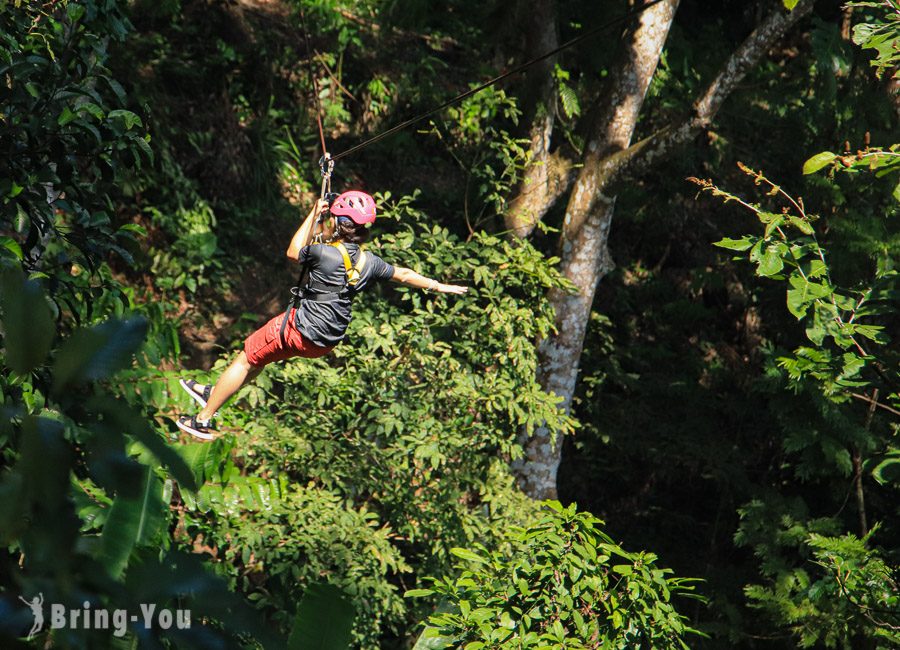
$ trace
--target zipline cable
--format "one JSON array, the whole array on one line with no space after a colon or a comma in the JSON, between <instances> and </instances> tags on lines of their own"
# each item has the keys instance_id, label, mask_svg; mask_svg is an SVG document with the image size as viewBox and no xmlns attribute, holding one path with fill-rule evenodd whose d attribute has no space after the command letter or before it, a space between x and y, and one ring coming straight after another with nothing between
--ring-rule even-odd
<instances>
[{"instance_id":1,"label":"zipline cable","mask_svg":"<svg viewBox=\"0 0 900 650\"><path fill-rule=\"evenodd\" d=\"M640 14L664 0L651 0L639 8L633 10L588 31L566 42L553 50L540 55L474 88L460 94L432 109L420 115L405 121L367 140L333 156L332 160L336 161L367 146L391 135L471 96L495 84L536 64L593 36L606 29Z\"/></svg>"}]
</instances>

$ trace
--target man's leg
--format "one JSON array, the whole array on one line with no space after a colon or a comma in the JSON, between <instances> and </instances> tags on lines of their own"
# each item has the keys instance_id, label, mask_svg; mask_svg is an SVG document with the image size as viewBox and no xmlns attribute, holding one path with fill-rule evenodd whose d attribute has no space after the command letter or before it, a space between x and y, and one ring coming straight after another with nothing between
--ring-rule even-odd
<instances>
[{"instance_id":1,"label":"man's leg","mask_svg":"<svg viewBox=\"0 0 900 650\"><path fill-rule=\"evenodd\" d=\"M255 379L264 367L250 364L245 352L241 351L237 357L220 376L213 387L210 397L206 405L196 417L200 420L209 421L219 408L223 405L241 388Z\"/></svg>"}]
</instances>

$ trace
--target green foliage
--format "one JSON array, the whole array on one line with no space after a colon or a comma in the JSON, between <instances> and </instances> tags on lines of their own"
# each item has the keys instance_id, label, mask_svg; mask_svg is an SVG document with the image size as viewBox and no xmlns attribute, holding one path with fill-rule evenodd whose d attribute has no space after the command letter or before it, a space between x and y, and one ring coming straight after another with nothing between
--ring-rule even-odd
<instances>
[{"instance_id":1,"label":"green foliage","mask_svg":"<svg viewBox=\"0 0 900 650\"><path fill-rule=\"evenodd\" d=\"M514 137L510 132L517 123L521 113L515 99L502 90L490 87L446 110L451 124L448 128L438 123L432 123L432 131L443 143L466 177L463 207L466 222L471 233L483 227L484 223L503 212L505 204L529 160L528 140Z\"/></svg>"},{"instance_id":2,"label":"green foliage","mask_svg":"<svg viewBox=\"0 0 900 650\"><path fill-rule=\"evenodd\" d=\"M129 262L132 258L126 247L132 235L114 225L109 193L115 182L153 158L141 117L125 108L124 91L107 69L108 41L122 41L129 25L117 3L86 2L3 4L0 10L0 71L6 81L0 86L0 147L7 152L0 162L0 223L5 231L2 255L16 257L27 271L57 278L55 293L69 294L76 302L82 299L75 283L66 276L73 263L92 269L112 250Z\"/></svg>"},{"instance_id":3,"label":"green foliage","mask_svg":"<svg viewBox=\"0 0 900 650\"><path fill-rule=\"evenodd\" d=\"M114 370L130 363L146 332L142 321L108 321L93 328L77 330L59 346L46 350L45 340L29 341L23 324L33 317L15 306L29 303L39 316L47 298L16 269L5 272L2 320L5 349L22 348L19 358L31 360L13 372L4 362L0 379L0 402L4 415L0 424L5 470L0 476L0 544L0 568L16 585L2 597L4 610L15 608L15 594L42 594L47 601L80 610L87 601L91 606L140 612L140 603L153 603L158 607L189 606L197 624L190 630L138 630L136 625L129 634L155 639L168 638L182 647L204 647L211 634L224 644L237 645L230 634L249 633L268 643L273 637L251 617L253 612L194 560L168 549L167 534L171 513L167 506L172 487L169 472L186 486L194 485L185 463L137 411L107 396ZM45 631L41 638L61 647L85 648L107 643L109 632L82 628ZM29 626L18 616L3 617L0 637L9 643ZM218 632L203 620L227 622L229 632Z\"/></svg>"},{"instance_id":4,"label":"green foliage","mask_svg":"<svg viewBox=\"0 0 900 650\"><path fill-rule=\"evenodd\" d=\"M877 528L861 539L851 534L838 535L833 521L828 519L810 520L795 501L777 521L765 521L766 513L771 514L775 509L755 501L741 510L745 521L737 541L753 545L755 554L760 558L763 575L771 579L769 586L751 585L745 590L754 607L766 612L774 621L790 630L798 639L799 647L806 648L819 645L829 648L870 647L887 650L898 642L896 625L900 617L895 569L886 563L881 553L869 547ZM799 563L795 558L799 554L806 562Z\"/></svg>"},{"instance_id":5,"label":"green foliage","mask_svg":"<svg viewBox=\"0 0 900 650\"><path fill-rule=\"evenodd\" d=\"M691 595L692 589L687 580L670 577L671 571L657 568L655 555L648 553L628 553L598 529L601 522L590 514L577 512L575 505L564 508L557 502L548 502L541 519L526 528L511 528L504 536L504 549L492 551L480 545L474 550L459 548L452 551L460 560L458 577L429 580L432 588L409 591L406 596L438 595L447 606L430 617L423 639L434 639L427 647L504 648L573 647L632 648L637 647L688 648L684 637L693 631L672 604L673 597Z\"/></svg>"},{"instance_id":6,"label":"green foliage","mask_svg":"<svg viewBox=\"0 0 900 650\"><path fill-rule=\"evenodd\" d=\"M400 288L380 297L376 291L357 301L347 341L327 360L305 360L273 366L243 393L249 407L223 411L224 429L244 432L240 445L190 446L191 465L204 485L196 492L180 491L188 516L186 536L214 549L232 583L288 630L293 620L295 604L322 576L345 592L355 606L354 640L361 647L376 647L385 630L403 630L411 613L396 591L397 577L410 571L439 573L450 568L450 549L478 539L491 544L504 525L529 521L534 506L514 488L506 463L522 453L516 436L545 422L559 435L571 432L573 423L535 382L536 356L533 340L548 333L554 322L545 295L548 288L567 285L534 248L480 233L467 243L428 222L409 196L393 201L386 195L380 202L391 232L380 235L377 251L387 259L435 277L475 284L466 298L431 295ZM159 390L153 398L158 408L167 408L172 399Z\"/></svg>"},{"instance_id":7,"label":"green foliage","mask_svg":"<svg viewBox=\"0 0 900 650\"><path fill-rule=\"evenodd\" d=\"M709 182L697 181L703 190L738 203L755 213L764 228L763 235L718 241L717 246L746 254L758 275L787 283L787 311L806 325L805 334L810 343L777 360L796 391L805 401L777 411L784 430L782 450L795 457L790 465L803 484L836 476L853 477L863 539L846 534L838 516L814 517L802 498L789 499L771 493L741 509L742 524L735 538L736 544L753 546L768 584L746 586L745 593L754 605L798 638L800 646L851 647L865 638L877 639L873 648L896 639L897 600L889 595L896 590L895 578L880 554L866 548L873 531L867 531L862 479L864 455L875 454L874 463L866 463L878 481L883 482L897 452L891 435L871 424L877 407L896 413L896 409L878 402L879 397L896 406L898 397L895 386L884 370L895 363L884 323L894 311L892 300L897 291L893 259L886 251L876 263L875 278L850 290L834 282L825 249L817 238L817 218L807 212L802 199L795 199L761 174L742 166L742 170L773 195L788 203L777 214L721 190ZM803 173L813 173L831 164L836 156L828 151L807 160ZM846 407L852 397L864 400L871 404L863 422ZM815 561L824 570L815 575L797 557Z\"/></svg>"},{"instance_id":8,"label":"green foliage","mask_svg":"<svg viewBox=\"0 0 900 650\"><path fill-rule=\"evenodd\" d=\"M153 225L162 229L171 239L165 246L149 248L148 256L152 258L151 272L157 276L156 288L169 293L183 288L193 295L198 289L214 282L222 289L221 273L224 266L216 253L221 253L215 233L216 219L211 207L200 200L192 209L178 208L171 216L154 207L148 210Z\"/></svg>"},{"instance_id":9,"label":"green foliage","mask_svg":"<svg viewBox=\"0 0 900 650\"><path fill-rule=\"evenodd\" d=\"M869 284L850 289L837 286L832 279L824 248L819 243L814 225L818 217L807 212L801 200L796 200L760 173L744 168L757 184L770 188L768 194L779 197L787 203L780 213L770 212L757 205L747 203L707 182L698 181L703 189L730 201L737 201L754 212L765 228L762 236L746 236L738 240L727 238L717 243L720 247L747 253L747 260L756 265L756 273L760 276L787 281L786 302L788 311L806 326L805 334L812 346L803 346L796 349L793 357L784 357L778 360L795 382L809 376L820 382L826 394L837 400L846 399L847 393L872 386L869 376L878 370L878 362L873 360L866 348L886 345L889 340L877 320L892 312L891 298L896 290L896 273L889 265L879 264L879 270Z\"/></svg>"},{"instance_id":10,"label":"green foliage","mask_svg":"<svg viewBox=\"0 0 900 650\"><path fill-rule=\"evenodd\" d=\"M886 72L896 75L895 69L900 61L900 4L895 0L883 0L879 2L849 2L846 6L864 9L875 9L875 17L870 17L854 26L852 37L855 44L867 50L874 50L874 57L870 63L876 70L876 74L880 77Z\"/></svg>"}]
</instances>

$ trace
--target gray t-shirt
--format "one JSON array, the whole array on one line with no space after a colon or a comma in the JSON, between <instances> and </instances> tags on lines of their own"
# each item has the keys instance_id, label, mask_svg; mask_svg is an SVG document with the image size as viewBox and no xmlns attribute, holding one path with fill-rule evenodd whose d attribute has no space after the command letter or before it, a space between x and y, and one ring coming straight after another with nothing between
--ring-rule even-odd
<instances>
[{"instance_id":1,"label":"gray t-shirt","mask_svg":"<svg viewBox=\"0 0 900 650\"><path fill-rule=\"evenodd\" d=\"M327 302L303 300L295 315L295 325L304 338L316 345L325 347L340 344L351 320L351 301L347 296ZM333 289L342 289L346 283L346 273L342 255L336 247L323 244L315 244L301 249L298 261L309 269L309 278L313 293L327 293L319 288L324 284ZM370 251L366 251L366 261L355 289L357 293L366 289L372 282L392 279L395 268ZM354 267L359 259L360 245L346 243L345 246Z\"/></svg>"}]
</instances>

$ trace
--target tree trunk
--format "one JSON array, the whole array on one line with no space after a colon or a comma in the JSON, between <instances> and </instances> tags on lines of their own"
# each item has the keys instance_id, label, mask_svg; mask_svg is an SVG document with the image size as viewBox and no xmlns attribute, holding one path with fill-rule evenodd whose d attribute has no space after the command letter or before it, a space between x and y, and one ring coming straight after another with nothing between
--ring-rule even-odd
<instances>
[{"instance_id":1,"label":"tree trunk","mask_svg":"<svg viewBox=\"0 0 900 650\"><path fill-rule=\"evenodd\" d=\"M575 387L584 337L597 284L614 267L607 245L615 203L615 186L625 173L636 169L644 171L666 154L688 141L709 124L723 102L744 76L794 23L811 10L814 0L802 0L791 13L778 8L767 17L729 58L721 70L694 104L692 114L682 122L668 127L634 145L631 140L646 91L658 61L679 0L664 0L640 15L639 22L626 37L628 44L617 63L605 101L600 110L582 160L583 166L574 185L567 207L560 239L561 271L578 289L573 295L553 290L549 297L556 311L557 334L540 342L538 379L544 389L562 398L562 406L569 411ZM561 445L554 445L549 430L540 427L533 437L525 441L525 459L514 467L521 486L533 498L556 498L556 475L560 460Z\"/></svg>"},{"instance_id":2,"label":"tree trunk","mask_svg":"<svg viewBox=\"0 0 900 650\"><path fill-rule=\"evenodd\" d=\"M526 238L563 192L560 167L565 168L565 162L549 154L556 114L556 85L554 77L556 58L552 57L537 64L531 68L526 79L524 117L529 124L530 158L523 173L523 177L504 215L505 226L515 237ZM559 45L556 10L556 0L524 0L518 9L522 15L519 21L525 33L525 46L527 57L554 50Z\"/></svg>"},{"instance_id":3,"label":"tree trunk","mask_svg":"<svg viewBox=\"0 0 900 650\"><path fill-rule=\"evenodd\" d=\"M612 152L628 148L647 89L657 64L678 4L678 0L664 0L641 13L626 35L626 44L616 63L604 104L597 113L582 161L583 166L574 184L567 207L560 240L561 271L577 288L576 294L551 291L550 299L555 308L558 334L542 341L539 347L540 365L537 377L543 388L563 398L562 407L570 409L586 325L598 280L614 267L606 244L616 197L603 196L601 191L605 185L602 160ZM555 498L560 445L554 445L549 431L541 426L525 444L525 462L516 467L520 483L527 493L536 498Z\"/></svg>"}]
</instances>

